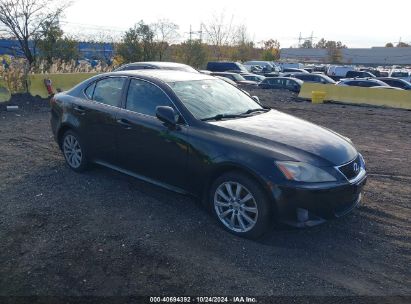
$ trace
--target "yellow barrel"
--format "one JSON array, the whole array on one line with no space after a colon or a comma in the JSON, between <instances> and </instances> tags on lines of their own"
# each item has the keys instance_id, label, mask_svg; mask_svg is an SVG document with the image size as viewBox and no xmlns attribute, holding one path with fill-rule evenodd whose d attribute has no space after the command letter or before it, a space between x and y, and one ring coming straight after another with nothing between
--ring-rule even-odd
<instances>
[{"instance_id":1,"label":"yellow barrel","mask_svg":"<svg viewBox=\"0 0 411 304\"><path fill-rule=\"evenodd\" d=\"M312 91L312 103L318 104L323 103L326 96L326 92L320 91Z\"/></svg>"}]
</instances>

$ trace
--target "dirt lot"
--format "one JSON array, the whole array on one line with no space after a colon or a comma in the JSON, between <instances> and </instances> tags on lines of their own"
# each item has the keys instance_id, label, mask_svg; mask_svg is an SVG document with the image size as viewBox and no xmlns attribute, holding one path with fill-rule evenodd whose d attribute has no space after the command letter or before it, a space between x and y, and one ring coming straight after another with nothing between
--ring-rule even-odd
<instances>
[{"instance_id":1,"label":"dirt lot","mask_svg":"<svg viewBox=\"0 0 411 304\"><path fill-rule=\"evenodd\" d=\"M46 104L34 106L23 103L23 109L15 113L0 111L0 295L114 296L123 295L269 295L294 296L411 295L411 223L411 111L327 104L315 105L305 102L295 102L289 94L257 92L264 103L277 109L325 126L351 138L366 159L370 175L362 205L349 216L310 229L300 230L279 226L258 242L236 238L220 229L195 199L173 193L104 168L97 167L84 174L77 174L68 169L52 137L49 126L49 113Z\"/></svg>"}]
</instances>

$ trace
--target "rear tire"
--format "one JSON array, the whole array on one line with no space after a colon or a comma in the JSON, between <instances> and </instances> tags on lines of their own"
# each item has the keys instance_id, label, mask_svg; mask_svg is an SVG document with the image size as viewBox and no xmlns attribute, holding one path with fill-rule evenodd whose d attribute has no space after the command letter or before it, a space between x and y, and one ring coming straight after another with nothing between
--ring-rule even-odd
<instances>
[{"instance_id":1,"label":"rear tire","mask_svg":"<svg viewBox=\"0 0 411 304\"><path fill-rule=\"evenodd\" d=\"M215 180L210 189L209 198L210 205L213 214L216 219L226 230L235 235L246 238L252 239L256 239L260 237L269 230L272 224L272 211L271 204L264 190L258 182L241 172L233 171L222 175Z\"/></svg>"},{"instance_id":2,"label":"rear tire","mask_svg":"<svg viewBox=\"0 0 411 304\"><path fill-rule=\"evenodd\" d=\"M64 133L61 143L61 148L67 164L71 169L77 172L81 172L87 169L88 163L85 148L78 134L71 130L69 130Z\"/></svg>"}]
</instances>

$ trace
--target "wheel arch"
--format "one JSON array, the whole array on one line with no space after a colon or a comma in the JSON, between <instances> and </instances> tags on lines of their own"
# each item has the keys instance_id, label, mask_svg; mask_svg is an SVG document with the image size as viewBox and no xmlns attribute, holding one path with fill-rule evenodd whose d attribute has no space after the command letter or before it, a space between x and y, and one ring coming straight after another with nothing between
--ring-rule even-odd
<instances>
[{"instance_id":1,"label":"wheel arch","mask_svg":"<svg viewBox=\"0 0 411 304\"><path fill-rule=\"evenodd\" d=\"M257 182L262 188L268 199L273 202L273 206L277 205L276 204L272 195L270 187L266 181L257 173L251 169L245 166L235 163L225 162L218 165L212 170L207 179L205 185L203 189L202 197L202 201L205 206L209 205L208 204L207 200L210 189L214 181L220 176L224 174L229 172L236 171L241 173L251 178Z\"/></svg>"},{"instance_id":2,"label":"wheel arch","mask_svg":"<svg viewBox=\"0 0 411 304\"><path fill-rule=\"evenodd\" d=\"M75 127L68 123L63 123L59 128L57 132L57 142L61 150L62 142L63 135L69 130L71 130L75 131Z\"/></svg>"}]
</instances>

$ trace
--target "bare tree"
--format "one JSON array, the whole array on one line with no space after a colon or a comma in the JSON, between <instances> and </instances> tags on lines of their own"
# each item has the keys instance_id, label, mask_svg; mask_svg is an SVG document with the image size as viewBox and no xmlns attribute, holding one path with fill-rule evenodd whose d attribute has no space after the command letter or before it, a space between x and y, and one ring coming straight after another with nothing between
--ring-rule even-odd
<instances>
[{"instance_id":1,"label":"bare tree","mask_svg":"<svg viewBox=\"0 0 411 304\"><path fill-rule=\"evenodd\" d=\"M227 23L225 15L226 14L222 13L218 16L214 14L212 18L208 23L202 25L206 34L208 42L213 48L215 57L220 60L223 54L223 50L225 46L227 46L232 43L235 36L236 31L233 22L233 15Z\"/></svg>"},{"instance_id":2,"label":"bare tree","mask_svg":"<svg viewBox=\"0 0 411 304\"><path fill-rule=\"evenodd\" d=\"M167 19L161 19L152 25L155 33L155 40L158 46L158 52L159 60L162 61L166 52L168 48L172 43L176 42L179 37L179 33L178 32L179 26Z\"/></svg>"},{"instance_id":3,"label":"bare tree","mask_svg":"<svg viewBox=\"0 0 411 304\"><path fill-rule=\"evenodd\" d=\"M254 43L250 38L248 31L248 30L245 24L242 24L236 27L235 26L235 31L233 35L234 42L233 51L231 58L234 60L246 61L252 59L254 55Z\"/></svg>"},{"instance_id":4,"label":"bare tree","mask_svg":"<svg viewBox=\"0 0 411 304\"><path fill-rule=\"evenodd\" d=\"M37 43L41 37L42 30L42 26L47 23L52 24L57 21L59 17L68 6L70 2L54 0L0 0L0 22L2 25L0 31L14 38L18 41L21 52L28 61L30 65L35 62L36 56L36 47Z\"/></svg>"}]
</instances>

